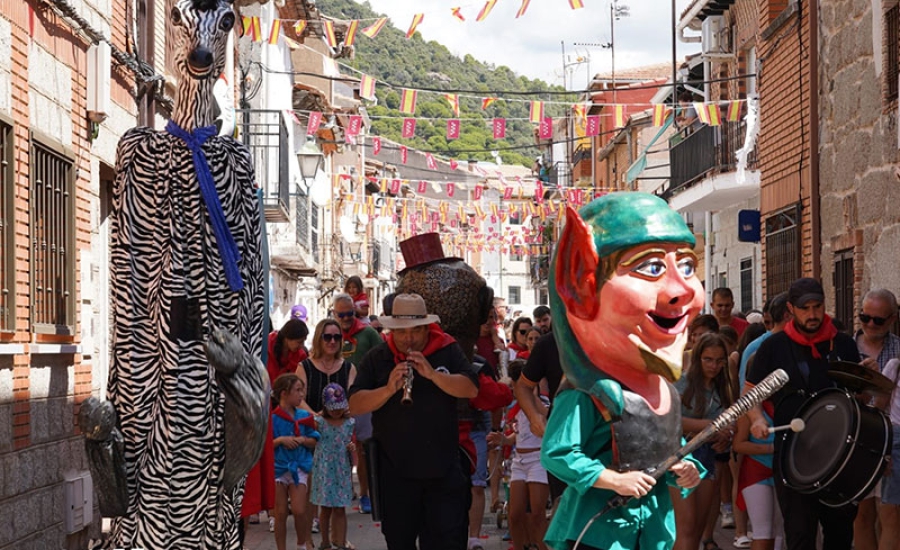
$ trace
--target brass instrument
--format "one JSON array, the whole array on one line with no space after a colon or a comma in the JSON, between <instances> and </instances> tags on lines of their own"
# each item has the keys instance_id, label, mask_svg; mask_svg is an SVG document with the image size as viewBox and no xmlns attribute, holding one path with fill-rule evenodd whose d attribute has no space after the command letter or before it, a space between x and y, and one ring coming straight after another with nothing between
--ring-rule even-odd
<instances>
[{"instance_id":1,"label":"brass instrument","mask_svg":"<svg viewBox=\"0 0 900 550\"><path fill-rule=\"evenodd\" d=\"M414 369L411 361L407 360L407 366L408 370L406 376L404 377L403 392L401 400L401 404L405 406L411 406L413 403L412 394L414 373Z\"/></svg>"}]
</instances>

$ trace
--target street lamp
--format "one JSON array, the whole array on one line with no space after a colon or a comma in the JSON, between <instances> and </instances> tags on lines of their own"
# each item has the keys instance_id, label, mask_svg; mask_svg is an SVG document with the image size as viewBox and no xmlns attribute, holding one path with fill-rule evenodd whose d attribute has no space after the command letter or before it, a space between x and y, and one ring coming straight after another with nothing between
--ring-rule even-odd
<instances>
[{"instance_id":1,"label":"street lamp","mask_svg":"<svg viewBox=\"0 0 900 550\"><path fill-rule=\"evenodd\" d=\"M308 194L310 187L310 180L314 179L324 163L324 155L315 144L313 141L306 141L302 148L296 152L301 178Z\"/></svg>"}]
</instances>

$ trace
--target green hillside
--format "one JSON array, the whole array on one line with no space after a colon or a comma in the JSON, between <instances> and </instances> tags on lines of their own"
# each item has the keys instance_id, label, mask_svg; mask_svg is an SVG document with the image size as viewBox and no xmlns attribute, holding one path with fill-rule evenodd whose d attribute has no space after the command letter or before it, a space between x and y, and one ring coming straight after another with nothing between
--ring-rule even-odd
<instances>
[{"instance_id":1,"label":"green hillside","mask_svg":"<svg viewBox=\"0 0 900 550\"><path fill-rule=\"evenodd\" d=\"M409 41L405 37L405 32L394 27L390 22L373 40L361 34L357 35L355 60L341 60L377 79L376 93L378 104L370 108L373 133L421 149L460 159L492 160L490 151L497 150L505 164L519 164L530 167L538 151L533 147L532 126L528 121L529 107L527 102L496 102L483 112L479 98L463 96L460 100L460 118L477 120L462 120L459 140L446 140L446 119L453 117L452 109L441 93L418 93L416 114L417 122L415 139L401 139L401 115L399 111L401 88L449 90L471 90L479 92L502 91L522 92L563 91L561 87L517 75L505 66L497 67L477 60L470 55L460 58L454 55L443 45L434 41L424 41L418 31ZM321 0L318 5L322 12L332 17L347 19L370 19L382 16L372 10L368 2L360 4L351 0ZM507 121L506 139L493 140L490 119L494 117L526 119ZM547 116L561 116L562 106L549 106L544 109ZM531 100L549 99L548 95L520 96L508 97ZM432 117L440 120L426 121L420 117ZM478 95L462 91L460 95ZM565 96L553 96L557 101Z\"/></svg>"}]
</instances>

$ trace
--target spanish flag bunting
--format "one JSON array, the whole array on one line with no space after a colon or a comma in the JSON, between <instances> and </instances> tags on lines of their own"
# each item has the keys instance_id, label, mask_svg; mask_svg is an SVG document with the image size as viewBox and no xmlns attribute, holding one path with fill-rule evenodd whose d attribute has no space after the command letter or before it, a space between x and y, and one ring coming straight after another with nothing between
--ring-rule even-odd
<instances>
[{"instance_id":1,"label":"spanish flag bunting","mask_svg":"<svg viewBox=\"0 0 900 550\"><path fill-rule=\"evenodd\" d=\"M354 45L357 32L359 24L359 20L352 20L349 25L345 35L344 41L344 45L348 47Z\"/></svg>"},{"instance_id":2,"label":"spanish flag bunting","mask_svg":"<svg viewBox=\"0 0 900 550\"><path fill-rule=\"evenodd\" d=\"M530 111L529 120L531 123L540 124L544 117L543 110L544 105L542 101L532 101L530 107Z\"/></svg>"},{"instance_id":3,"label":"spanish flag bunting","mask_svg":"<svg viewBox=\"0 0 900 550\"><path fill-rule=\"evenodd\" d=\"M484 212L478 203L475 203L474 206L475 211L478 218L483 219L485 218L485 214Z\"/></svg>"},{"instance_id":4,"label":"spanish flag bunting","mask_svg":"<svg viewBox=\"0 0 900 550\"><path fill-rule=\"evenodd\" d=\"M518 18L524 15L530 3L530 0L522 0L522 3L515 17Z\"/></svg>"},{"instance_id":5,"label":"spanish flag bunting","mask_svg":"<svg viewBox=\"0 0 900 550\"><path fill-rule=\"evenodd\" d=\"M333 21L327 20L322 20L323 28L323 37L330 48L334 49L338 47L338 43L335 32L334 25Z\"/></svg>"},{"instance_id":6,"label":"spanish flag bunting","mask_svg":"<svg viewBox=\"0 0 900 550\"><path fill-rule=\"evenodd\" d=\"M706 108L705 104L701 102L694 102L692 105L700 121L705 124L710 124L709 112Z\"/></svg>"},{"instance_id":7,"label":"spanish flag bunting","mask_svg":"<svg viewBox=\"0 0 900 550\"><path fill-rule=\"evenodd\" d=\"M387 178L382 178L380 181L380 192L382 193L386 193L388 188L388 182Z\"/></svg>"},{"instance_id":8,"label":"spanish flag bunting","mask_svg":"<svg viewBox=\"0 0 900 550\"><path fill-rule=\"evenodd\" d=\"M404 88L401 95L400 112L406 114L414 114L416 105L417 91L413 89L408 89Z\"/></svg>"},{"instance_id":9,"label":"spanish flag bunting","mask_svg":"<svg viewBox=\"0 0 900 550\"><path fill-rule=\"evenodd\" d=\"M252 17L248 16L242 16L242 31L241 36L249 36L252 32Z\"/></svg>"},{"instance_id":10,"label":"spanish flag bunting","mask_svg":"<svg viewBox=\"0 0 900 550\"><path fill-rule=\"evenodd\" d=\"M406 34L406 38L409 39L413 36L417 27L422 21L424 18L424 13L419 13L414 15L410 26Z\"/></svg>"},{"instance_id":11,"label":"spanish flag bunting","mask_svg":"<svg viewBox=\"0 0 900 550\"><path fill-rule=\"evenodd\" d=\"M625 126L624 105L622 104L614 104L614 113L615 115L614 120L614 124L615 128L621 128Z\"/></svg>"},{"instance_id":12,"label":"spanish flag bunting","mask_svg":"<svg viewBox=\"0 0 900 550\"><path fill-rule=\"evenodd\" d=\"M572 109L574 114L581 123L584 124L586 115L586 104L582 103L572 104Z\"/></svg>"},{"instance_id":13,"label":"spanish flag bunting","mask_svg":"<svg viewBox=\"0 0 900 550\"><path fill-rule=\"evenodd\" d=\"M307 20L299 20L295 22L293 27L295 34L299 37L306 28L307 26Z\"/></svg>"},{"instance_id":14,"label":"spanish flag bunting","mask_svg":"<svg viewBox=\"0 0 900 550\"><path fill-rule=\"evenodd\" d=\"M382 17L376 21L376 22L362 30L360 32L370 38L374 39L386 24L388 19L387 17Z\"/></svg>"},{"instance_id":15,"label":"spanish flag bunting","mask_svg":"<svg viewBox=\"0 0 900 550\"><path fill-rule=\"evenodd\" d=\"M272 23L268 42L273 45L277 44L280 33L281 27L281 20L275 19Z\"/></svg>"},{"instance_id":16,"label":"spanish flag bunting","mask_svg":"<svg viewBox=\"0 0 900 550\"><path fill-rule=\"evenodd\" d=\"M496 217L500 214L499 213L498 207L496 203L491 203L491 210L492 216Z\"/></svg>"},{"instance_id":17,"label":"spanish flag bunting","mask_svg":"<svg viewBox=\"0 0 900 550\"><path fill-rule=\"evenodd\" d=\"M461 22L464 22L465 20L464 16L461 13L461 7L453 7L452 9L451 7L451 12L452 16Z\"/></svg>"},{"instance_id":18,"label":"spanish flag bunting","mask_svg":"<svg viewBox=\"0 0 900 550\"><path fill-rule=\"evenodd\" d=\"M406 219L408 218L408 205L406 201L403 201L401 207L401 218L405 220Z\"/></svg>"},{"instance_id":19,"label":"spanish flag bunting","mask_svg":"<svg viewBox=\"0 0 900 550\"><path fill-rule=\"evenodd\" d=\"M740 120L741 113L742 109L742 102L739 100L734 100L729 103L727 113L727 120L730 122L736 122Z\"/></svg>"},{"instance_id":20,"label":"spanish flag bunting","mask_svg":"<svg viewBox=\"0 0 900 550\"><path fill-rule=\"evenodd\" d=\"M375 98L375 79L368 75L362 75L360 82L360 97L371 100Z\"/></svg>"},{"instance_id":21,"label":"spanish flag bunting","mask_svg":"<svg viewBox=\"0 0 900 550\"><path fill-rule=\"evenodd\" d=\"M486 97L488 98L483 98L482 103L482 110L486 110L489 106L497 100L497 98L493 97Z\"/></svg>"},{"instance_id":22,"label":"spanish flag bunting","mask_svg":"<svg viewBox=\"0 0 900 550\"><path fill-rule=\"evenodd\" d=\"M460 107L459 96L456 94L445 94L445 97L449 102L452 109L454 115L458 117L460 113Z\"/></svg>"},{"instance_id":23,"label":"spanish flag bunting","mask_svg":"<svg viewBox=\"0 0 900 550\"><path fill-rule=\"evenodd\" d=\"M662 126L667 118L668 112L667 106L663 104L655 104L653 108L653 126L658 127Z\"/></svg>"},{"instance_id":24,"label":"spanish flag bunting","mask_svg":"<svg viewBox=\"0 0 900 550\"><path fill-rule=\"evenodd\" d=\"M476 18L476 22L480 22L484 20L488 16L490 12L493 8L497 1L498 0L488 0Z\"/></svg>"},{"instance_id":25,"label":"spanish flag bunting","mask_svg":"<svg viewBox=\"0 0 900 550\"><path fill-rule=\"evenodd\" d=\"M261 28L261 19L257 16L252 16L252 33L254 42L262 42L263 40Z\"/></svg>"},{"instance_id":26,"label":"spanish flag bunting","mask_svg":"<svg viewBox=\"0 0 900 550\"><path fill-rule=\"evenodd\" d=\"M465 212L463 206L460 204L458 207L458 211L457 215L461 222L466 220ZM457 235L456 239L459 239L459 235Z\"/></svg>"},{"instance_id":27,"label":"spanish flag bunting","mask_svg":"<svg viewBox=\"0 0 900 550\"><path fill-rule=\"evenodd\" d=\"M580 9L584 7L583 1L581 0L569 0L569 4L571 8L571 9L575 10Z\"/></svg>"},{"instance_id":28,"label":"spanish flag bunting","mask_svg":"<svg viewBox=\"0 0 900 550\"><path fill-rule=\"evenodd\" d=\"M719 126L721 123L721 114L720 109L718 103L711 103L707 105L709 121L709 126Z\"/></svg>"}]
</instances>

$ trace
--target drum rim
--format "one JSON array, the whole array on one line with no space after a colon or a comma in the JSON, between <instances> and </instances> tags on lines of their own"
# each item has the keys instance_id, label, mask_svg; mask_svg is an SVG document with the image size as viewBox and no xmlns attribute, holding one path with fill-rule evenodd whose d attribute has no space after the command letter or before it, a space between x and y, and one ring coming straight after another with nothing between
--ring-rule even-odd
<instances>
[{"instance_id":1,"label":"drum rim","mask_svg":"<svg viewBox=\"0 0 900 550\"><path fill-rule=\"evenodd\" d=\"M879 460L879 466L860 490L853 496L840 502L828 502L822 499L817 499L824 505L833 508L839 508L854 502L859 502L859 499L871 490L877 483L877 478L883 475L883 470L892 446L892 425L888 417L879 409L872 407L872 410L876 412L881 420L887 436L884 440L883 446Z\"/></svg>"}]
</instances>

